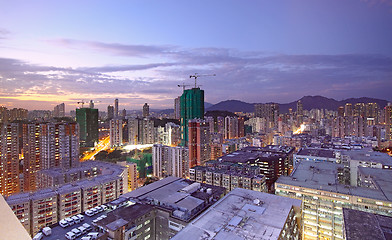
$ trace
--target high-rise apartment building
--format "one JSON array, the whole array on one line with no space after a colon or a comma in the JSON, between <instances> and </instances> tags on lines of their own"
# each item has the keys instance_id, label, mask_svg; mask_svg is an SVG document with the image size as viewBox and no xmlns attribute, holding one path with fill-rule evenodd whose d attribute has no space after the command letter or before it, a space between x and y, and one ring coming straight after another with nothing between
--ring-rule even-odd
<instances>
[{"instance_id":1,"label":"high-rise apartment building","mask_svg":"<svg viewBox=\"0 0 392 240\"><path fill-rule=\"evenodd\" d=\"M110 120L110 144L111 148L122 145L123 133L123 123L121 119L114 119Z\"/></svg>"},{"instance_id":2,"label":"high-rise apartment building","mask_svg":"<svg viewBox=\"0 0 392 240\"><path fill-rule=\"evenodd\" d=\"M48 122L46 123L15 123L7 124L1 127L0 144L0 157L1 161L0 172L1 176L0 181L0 187L2 195L9 195L20 191L24 192L35 191L37 188L37 172L42 169L47 169L53 167L68 169L75 167L79 165L79 133L78 124L74 122Z\"/></svg>"},{"instance_id":3,"label":"high-rise apartment building","mask_svg":"<svg viewBox=\"0 0 392 240\"><path fill-rule=\"evenodd\" d=\"M114 108L114 116L116 119L119 115L119 100L117 99L115 99Z\"/></svg>"},{"instance_id":4,"label":"high-rise apartment building","mask_svg":"<svg viewBox=\"0 0 392 240\"><path fill-rule=\"evenodd\" d=\"M132 162L128 162L126 166L128 167L128 191L132 191L136 189L137 189L138 185L137 184L137 180L138 176L137 171L137 164Z\"/></svg>"},{"instance_id":5,"label":"high-rise apartment building","mask_svg":"<svg viewBox=\"0 0 392 240\"><path fill-rule=\"evenodd\" d=\"M74 168L79 166L79 131L78 124L74 122L59 122L55 123L47 123L41 124L41 141L40 145L41 153L40 152L41 160L41 169L46 169L54 167L58 167L66 169Z\"/></svg>"},{"instance_id":6,"label":"high-rise apartment building","mask_svg":"<svg viewBox=\"0 0 392 240\"><path fill-rule=\"evenodd\" d=\"M206 161L210 160L210 137L209 126L207 122L203 120L199 119L189 120L189 137L188 141L189 157L189 168L199 165L203 165Z\"/></svg>"},{"instance_id":7,"label":"high-rise apartment building","mask_svg":"<svg viewBox=\"0 0 392 240\"><path fill-rule=\"evenodd\" d=\"M53 113L53 117L65 117L65 104L63 103L60 104L55 106L54 109Z\"/></svg>"},{"instance_id":8,"label":"high-rise apartment building","mask_svg":"<svg viewBox=\"0 0 392 240\"><path fill-rule=\"evenodd\" d=\"M345 105L344 116L346 117L353 116L353 108L351 103L346 103Z\"/></svg>"},{"instance_id":9,"label":"high-rise apartment building","mask_svg":"<svg viewBox=\"0 0 392 240\"><path fill-rule=\"evenodd\" d=\"M182 138L181 146L188 146L188 121L195 118L202 119L204 118L204 91L199 88L193 88L185 90L184 91L181 97L181 102L180 106L181 110L181 135L182 133L181 140Z\"/></svg>"},{"instance_id":10,"label":"high-rise apartment building","mask_svg":"<svg viewBox=\"0 0 392 240\"><path fill-rule=\"evenodd\" d=\"M110 120L114 118L114 107L111 105L110 104L107 108L107 119Z\"/></svg>"},{"instance_id":11,"label":"high-rise apartment building","mask_svg":"<svg viewBox=\"0 0 392 240\"><path fill-rule=\"evenodd\" d=\"M225 139L229 139L238 138L238 126L239 126L238 122L238 118L237 117L233 117L227 116L225 117L224 134L225 132L224 137Z\"/></svg>"},{"instance_id":12,"label":"high-rise apartment building","mask_svg":"<svg viewBox=\"0 0 392 240\"><path fill-rule=\"evenodd\" d=\"M180 120L181 118L181 98L180 96L174 99L174 109L175 119L176 119Z\"/></svg>"},{"instance_id":13,"label":"high-rise apartment building","mask_svg":"<svg viewBox=\"0 0 392 240\"><path fill-rule=\"evenodd\" d=\"M297 121L299 125L303 123L303 105L301 100L300 100L298 101L297 102Z\"/></svg>"},{"instance_id":14,"label":"high-rise apartment building","mask_svg":"<svg viewBox=\"0 0 392 240\"><path fill-rule=\"evenodd\" d=\"M143 106L143 118L148 117L150 115L149 110L149 106L146 102Z\"/></svg>"},{"instance_id":15,"label":"high-rise apartment building","mask_svg":"<svg viewBox=\"0 0 392 240\"><path fill-rule=\"evenodd\" d=\"M131 144L152 144L156 142L157 135L154 126L154 121L147 118L142 119L136 118L132 119L128 119L128 142Z\"/></svg>"},{"instance_id":16,"label":"high-rise apartment building","mask_svg":"<svg viewBox=\"0 0 392 240\"><path fill-rule=\"evenodd\" d=\"M175 147L167 146L159 144L154 144L152 151L153 171L153 175L157 177L162 178L170 176L180 177L181 178L185 178L189 176L189 165L188 160L189 162L188 149L185 147L181 147L179 146Z\"/></svg>"},{"instance_id":17,"label":"high-rise apartment building","mask_svg":"<svg viewBox=\"0 0 392 240\"><path fill-rule=\"evenodd\" d=\"M275 103L267 103L265 104L255 104L255 117L258 117L265 118L267 123L267 127L270 128L274 127L277 122L279 114L279 104Z\"/></svg>"},{"instance_id":18,"label":"high-rise apartment building","mask_svg":"<svg viewBox=\"0 0 392 240\"><path fill-rule=\"evenodd\" d=\"M386 139L390 141L392 140L392 105L390 102L385 108L385 114L386 132Z\"/></svg>"},{"instance_id":19,"label":"high-rise apartment building","mask_svg":"<svg viewBox=\"0 0 392 240\"><path fill-rule=\"evenodd\" d=\"M76 111L76 121L78 122L80 130L80 142L81 146L86 147L93 147L96 142L98 142L99 138L98 131L98 109L86 108L77 108Z\"/></svg>"},{"instance_id":20,"label":"high-rise apartment building","mask_svg":"<svg viewBox=\"0 0 392 240\"><path fill-rule=\"evenodd\" d=\"M20 140L19 131L20 133L19 124L15 123L12 123L1 126L0 151L0 193L5 196L20 192L21 186L20 188L19 174L20 152L20 148L19 144Z\"/></svg>"}]
</instances>

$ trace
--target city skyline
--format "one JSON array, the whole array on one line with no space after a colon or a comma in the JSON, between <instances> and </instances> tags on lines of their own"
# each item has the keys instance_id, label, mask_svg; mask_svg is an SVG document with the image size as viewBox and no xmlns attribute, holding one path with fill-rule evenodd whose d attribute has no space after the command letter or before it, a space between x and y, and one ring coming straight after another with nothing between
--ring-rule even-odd
<instances>
[{"instance_id":1,"label":"city skyline","mask_svg":"<svg viewBox=\"0 0 392 240\"><path fill-rule=\"evenodd\" d=\"M348 0L344 1L299 1L250 2L246 4L233 1L213 1L191 2L171 1L147 3L133 2L103 3L69 1L65 3L44 1L27 2L21 1L3 2L0 12L0 104L10 108L21 107L29 109L51 109L63 102L67 105L67 112L77 107L77 101L92 99L102 101L95 106L102 110L113 104L115 97L119 99L121 109L141 109L146 101L152 109L173 108L175 98L182 94L182 89L176 86L184 83L190 85L194 84L191 74L216 74L216 77L199 77L198 82L206 93L205 101L215 103L230 99L236 99L247 102L274 102L283 103L295 101L306 95L320 95L339 100L352 97L372 97L391 101L392 80L392 28L392 1L370 1Z\"/></svg>"}]
</instances>

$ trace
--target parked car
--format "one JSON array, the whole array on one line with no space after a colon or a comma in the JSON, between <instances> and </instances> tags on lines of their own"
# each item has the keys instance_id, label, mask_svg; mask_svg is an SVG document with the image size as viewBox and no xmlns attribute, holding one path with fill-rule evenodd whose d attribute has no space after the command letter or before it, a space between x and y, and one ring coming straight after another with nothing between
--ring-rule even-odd
<instances>
[{"instance_id":1,"label":"parked car","mask_svg":"<svg viewBox=\"0 0 392 240\"><path fill-rule=\"evenodd\" d=\"M52 231L50 227L44 227L42 230L42 232L45 233L43 234L47 236L51 235Z\"/></svg>"},{"instance_id":2,"label":"parked car","mask_svg":"<svg viewBox=\"0 0 392 240\"><path fill-rule=\"evenodd\" d=\"M65 219L61 219L63 220L59 221L59 225L64 228L69 226L68 220L67 222Z\"/></svg>"},{"instance_id":3,"label":"parked car","mask_svg":"<svg viewBox=\"0 0 392 240\"><path fill-rule=\"evenodd\" d=\"M92 230L92 226L86 223L85 222L82 226L85 228L86 228L87 231L91 231Z\"/></svg>"},{"instance_id":4,"label":"parked car","mask_svg":"<svg viewBox=\"0 0 392 240\"><path fill-rule=\"evenodd\" d=\"M72 232L67 232L65 235L66 239L70 240L74 240L77 236Z\"/></svg>"}]
</instances>

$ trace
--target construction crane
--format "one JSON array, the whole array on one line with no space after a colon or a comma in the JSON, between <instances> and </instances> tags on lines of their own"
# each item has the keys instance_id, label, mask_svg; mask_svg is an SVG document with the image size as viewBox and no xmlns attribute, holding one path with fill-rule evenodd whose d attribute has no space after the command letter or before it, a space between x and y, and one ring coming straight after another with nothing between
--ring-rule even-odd
<instances>
[{"instance_id":1,"label":"construction crane","mask_svg":"<svg viewBox=\"0 0 392 240\"><path fill-rule=\"evenodd\" d=\"M185 83L182 84L177 86L179 87L183 87L183 91L185 91L185 87L189 86L193 86L191 85L185 85Z\"/></svg>"},{"instance_id":2,"label":"construction crane","mask_svg":"<svg viewBox=\"0 0 392 240\"><path fill-rule=\"evenodd\" d=\"M89 105L90 108L94 108L94 103L97 103L102 101L98 101L90 100ZM83 100L79 101L78 100L77 104L81 104L81 108L82 108L85 106L83 105L89 102L86 102Z\"/></svg>"},{"instance_id":3,"label":"construction crane","mask_svg":"<svg viewBox=\"0 0 392 240\"><path fill-rule=\"evenodd\" d=\"M83 106L86 102L83 100L79 101L78 100L77 104L81 104L83 109Z\"/></svg>"},{"instance_id":4,"label":"construction crane","mask_svg":"<svg viewBox=\"0 0 392 240\"><path fill-rule=\"evenodd\" d=\"M200 74L196 73L193 75L188 76L191 78L194 78L195 80L195 88L197 88L197 79L198 77L211 76L216 76L216 74Z\"/></svg>"}]
</instances>

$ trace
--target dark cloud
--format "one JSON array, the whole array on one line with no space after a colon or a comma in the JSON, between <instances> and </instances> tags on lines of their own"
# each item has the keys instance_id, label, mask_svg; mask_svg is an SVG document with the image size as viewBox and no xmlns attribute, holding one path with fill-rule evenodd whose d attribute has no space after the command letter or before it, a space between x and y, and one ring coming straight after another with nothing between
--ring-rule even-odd
<instances>
[{"instance_id":1,"label":"dark cloud","mask_svg":"<svg viewBox=\"0 0 392 240\"><path fill-rule=\"evenodd\" d=\"M139 45L135 45L112 43L107 43L92 41L84 41L69 39L57 39L55 40L50 40L49 42L66 47L71 48L84 48L82 49L88 48L97 51L101 52L105 52L109 54L121 56L138 57L144 57L153 55L168 54L175 50L175 46L157 46Z\"/></svg>"},{"instance_id":2,"label":"dark cloud","mask_svg":"<svg viewBox=\"0 0 392 240\"><path fill-rule=\"evenodd\" d=\"M206 100L213 103L228 99L237 99L250 102L267 102L274 101L283 103L296 100L305 95L321 95L338 99L367 96L391 100L392 82L392 57L377 55L300 55L266 54L259 52L241 52L231 49L209 48L172 51L169 55L165 56L168 62L134 65L120 65L72 69L47 66L32 65L25 62L13 59L0 58L0 72L1 96L17 96L23 93L36 94L66 96L71 93L83 96L90 94L102 99L106 102L119 96L130 103L138 104L146 101L155 103L154 108L172 106L174 98L181 94L182 89L176 86L183 83L193 85L195 81L188 76L193 73L210 74L215 73L217 77L199 77L198 82L206 92ZM142 77L141 69L152 71L154 77ZM128 72L137 77L126 77ZM124 46L118 49L128 49ZM163 53L157 50L159 56Z\"/></svg>"}]
</instances>

